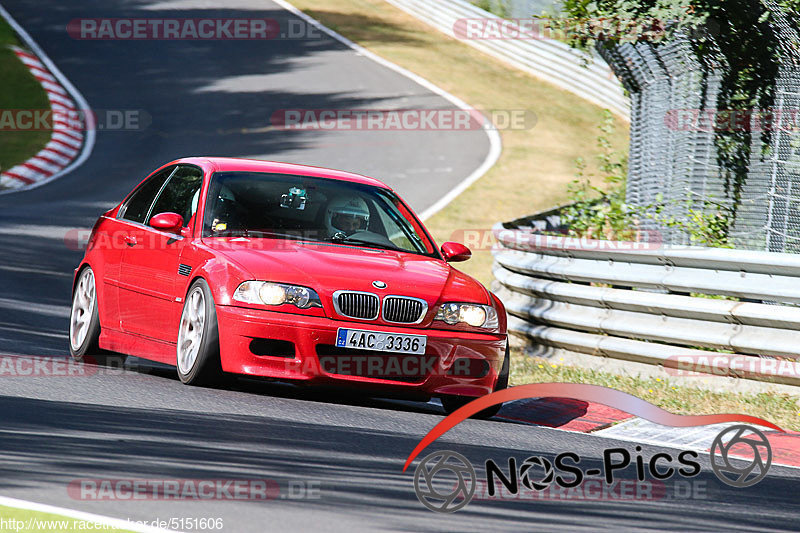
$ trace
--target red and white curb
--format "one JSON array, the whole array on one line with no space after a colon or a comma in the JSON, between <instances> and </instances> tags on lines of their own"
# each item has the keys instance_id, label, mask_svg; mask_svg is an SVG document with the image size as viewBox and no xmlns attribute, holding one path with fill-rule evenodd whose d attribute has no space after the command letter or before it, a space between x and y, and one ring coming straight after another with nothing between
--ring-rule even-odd
<instances>
[{"instance_id":1,"label":"red and white curb","mask_svg":"<svg viewBox=\"0 0 800 533\"><path fill-rule=\"evenodd\" d=\"M683 428L664 426L639 418L634 417L606 429L599 430L593 434L600 436L616 439L683 449L692 449L705 452L710 450L715 437L723 430L733 424L720 424ZM792 467L800 467L800 432L789 432L783 433L766 428L759 427L770 444L773 454L773 464Z\"/></svg>"},{"instance_id":2,"label":"red and white curb","mask_svg":"<svg viewBox=\"0 0 800 533\"><path fill-rule=\"evenodd\" d=\"M0 186L8 188L18 188L45 180L67 167L80 153L84 140L82 121L69 120L65 117L78 117L78 111L74 103L65 89L59 85L56 79L36 56L18 47L12 47L13 51L40 83L47 94L51 109L55 117L52 124L53 132L50 140L43 149L30 159L5 171L0 174Z\"/></svg>"},{"instance_id":3,"label":"red and white curb","mask_svg":"<svg viewBox=\"0 0 800 533\"><path fill-rule=\"evenodd\" d=\"M659 425L607 406L580 400L553 398L537 398L506 403L497 418L517 422L548 427L565 431L587 433L606 438L680 449L692 449L705 452L710 450L715 436L723 429L732 424L721 424L683 428ZM800 432L783 433L765 428L759 428L768 440L773 452L773 463L777 465L800 468Z\"/></svg>"},{"instance_id":4,"label":"red and white curb","mask_svg":"<svg viewBox=\"0 0 800 533\"><path fill-rule=\"evenodd\" d=\"M25 30L10 15L1 5L0 14L11 26L30 51L17 47L12 47L13 51L40 83L47 94L51 109L56 117L53 121L53 132L49 141L36 155L24 162L0 173L0 194L35 188L63 176L84 162L88 157L94 145L95 135L93 124L85 124L86 120L92 120L89 108L85 100L53 63Z\"/></svg>"}]
</instances>

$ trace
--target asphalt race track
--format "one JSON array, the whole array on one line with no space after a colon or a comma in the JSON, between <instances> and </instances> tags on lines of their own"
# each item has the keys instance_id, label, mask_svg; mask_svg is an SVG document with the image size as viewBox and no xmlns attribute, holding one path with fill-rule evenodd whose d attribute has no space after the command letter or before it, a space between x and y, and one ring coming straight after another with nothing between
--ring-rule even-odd
<instances>
[{"instance_id":1,"label":"asphalt race track","mask_svg":"<svg viewBox=\"0 0 800 533\"><path fill-rule=\"evenodd\" d=\"M87 376L0 377L0 494L121 518L222 517L226 531L484 530L589 529L599 528L705 530L797 529L798 470L773 466L768 477L755 487L735 490L719 482L701 456L703 493L689 499L570 501L476 501L450 516L427 511L415 497L412 471L402 473L402 463L420 439L442 417L438 405L364 398L339 391L306 390L278 384L243 381L227 391L184 387L172 372L145 367L135 371L89 371ZM180 156L205 154L255 157L329 166L373 175L391 184L421 212L481 164L490 148L483 132L287 132L267 129L272 111L290 108L445 108L453 105L402 76L358 54L330 38L260 41L77 41L64 30L68 21L82 17L272 17L286 24L291 15L268 1L236 0L226 9L196 7L215 3L174 0L83 1L79 7L51 0L3 0L4 7L25 27L95 109L140 109L153 116L152 126L140 131L99 132L93 154L83 166L63 179L28 192L0 196L0 349L3 353L49 356L68 355L66 334L71 277L81 253L64 245L68 230L87 228L157 165ZM588 468L599 464L603 448L631 445L597 437L493 420L464 422L424 452L448 449L464 454L477 466L490 457L502 465L510 454L518 458L574 451ZM143 479L273 479L283 495L273 501L87 501L73 498L66 489L71 481L88 478ZM319 497L293 499L289 487L319 487ZM643 456L650 457L660 449L644 445ZM632 466L623 475L636 477Z\"/></svg>"},{"instance_id":2,"label":"asphalt race track","mask_svg":"<svg viewBox=\"0 0 800 533\"><path fill-rule=\"evenodd\" d=\"M66 30L68 21L84 17L274 18L287 28L287 19L300 21L275 4L259 0L237 0L232 10L175 8L190 2L88 1L75 8L61 1L7 1L2 4L33 37L84 96L93 110L143 110L154 122L142 131L99 131L91 159L66 178L23 194L0 196L0 262L5 283L0 308L11 310L0 321L0 341L6 351L29 354L64 353L68 280L81 255L65 248L64 237L68 230L90 228L99 214L116 204L153 169L173 159L193 155L240 156L326 166L370 175L391 184L420 213L481 165L489 150L489 139L483 131L285 131L268 129L273 112L282 109L346 109L453 108L453 104L397 73L355 53L346 46L322 34L306 39L276 39L264 41L95 41L71 39ZM258 6L258 10L235 7Z\"/></svg>"}]
</instances>

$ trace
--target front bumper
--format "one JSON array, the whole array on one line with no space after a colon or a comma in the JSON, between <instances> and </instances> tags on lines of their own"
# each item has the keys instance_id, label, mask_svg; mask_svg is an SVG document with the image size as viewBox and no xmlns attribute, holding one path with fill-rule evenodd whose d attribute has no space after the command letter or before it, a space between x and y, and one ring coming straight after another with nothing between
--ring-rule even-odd
<instances>
[{"instance_id":1,"label":"front bumper","mask_svg":"<svg viewBox=\"0 0 800 533\"><path fill-rule=\"evenodd\" d=\"M222 369L231 373L330 385L342 384L430 396L448 394L478 397L492 392L501 368L506 348L506 335L451 331L334 320L328 318L228 306L217 306ZM390 354L360 350L348 350L335 347L336 334L339 327L427 336L426 355Z\"/></svg>"}]
</instances>

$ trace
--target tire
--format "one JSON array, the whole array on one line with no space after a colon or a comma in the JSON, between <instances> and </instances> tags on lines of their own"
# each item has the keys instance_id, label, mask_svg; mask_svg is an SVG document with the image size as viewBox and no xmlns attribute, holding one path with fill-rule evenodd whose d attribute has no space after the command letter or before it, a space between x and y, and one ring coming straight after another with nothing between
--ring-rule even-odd
<instances>
[{"instance_id":1,"label":"tire","mask_svg":"<svg viewBox=\"0 0 800 533\"><path fill-rule=\"evenodd\" d=\"M105 366L123 367L126 356L99 349L99 341L101 329L100 325L95 276L91 267L86 266L79 273L73 295L70 316L69 337L70 353L73 359L77 362L93 363Z\"/></svg>"},{"instance_id":2,"label":"tire","mask_svg":"<svg viewBox=\"0 0 800 533\"><path fill-rule=\"evenodd\" d=\"M216 386L222 384L224 376L221 368L218 327L215 304L208 284L204 279L199 279L191 285L186 297L179 325L178 340L176 350L176 365L179 378L185 385Z\"/></svg>"},{"instance_id":3,"label":"tire","mask_svg":"<svg viewBox=\"0 0 800 533\"><path fill-rule=\"evenodd\" d=\"M449 395L440 397L443 408L448 415L477 398ZM510 352L508 342L507 342L503 364L496 384L493 392L506 389L508 387L510 370ZM503 404L498 404L475 413L471 418L482 419L488 419L496 415L501 409Z\"/></svg>"}]
</instances>

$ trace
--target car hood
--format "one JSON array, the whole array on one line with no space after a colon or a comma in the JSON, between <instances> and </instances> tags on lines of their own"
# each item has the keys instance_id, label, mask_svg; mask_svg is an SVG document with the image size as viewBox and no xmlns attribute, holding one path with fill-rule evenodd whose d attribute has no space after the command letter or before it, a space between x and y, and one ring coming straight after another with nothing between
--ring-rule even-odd
<instances>
[{"instance_id":1,"label":"car hood","mask_svg":"<svg viewBox=\"0 0 800 533\"><path fill-rule=\"evenodd\" d=\"M204 244L236 264L254 279L302 285L315 289L322 297L330 297L335 290L367 291L383 295L396 294L422 298L432 306L445 296L450 301L465 301L489 304L490 300L488 292L478 281L454 269L442 260L416 254L335 244L273 239L221 238L202 239ZM374 281L381 281L387 284L386 289L378 289L372 285Z\"/></svg>"}]
</instances>

